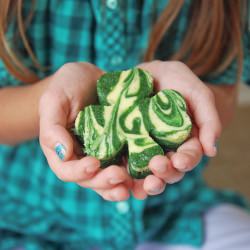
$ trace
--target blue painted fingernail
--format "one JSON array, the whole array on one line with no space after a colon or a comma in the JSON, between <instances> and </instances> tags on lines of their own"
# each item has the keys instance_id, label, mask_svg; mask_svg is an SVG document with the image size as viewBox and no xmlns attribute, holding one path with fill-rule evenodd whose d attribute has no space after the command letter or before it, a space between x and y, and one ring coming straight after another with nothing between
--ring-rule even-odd
<instances>
[{"instance_id":1,"label":"blue painted fingernail","mask_svg":"<svg viewBox=\"0 0 250 250\"><path fill-rule=\"evenodd\" d=\"M55 151L57 155L59 158L60 159L63 161L65 159L66 149L63 144L59 143L58 142L55 146Z\"/></svg>"}]
</instances>

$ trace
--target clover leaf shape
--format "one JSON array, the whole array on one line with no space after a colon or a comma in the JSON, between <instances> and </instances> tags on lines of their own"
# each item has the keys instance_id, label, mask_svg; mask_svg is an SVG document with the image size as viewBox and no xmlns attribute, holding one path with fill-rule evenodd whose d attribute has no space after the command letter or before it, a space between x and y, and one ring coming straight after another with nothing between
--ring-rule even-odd
<instances>
[{"instance_id":1,"label":"clover leaf shape","mask_svg":"<svg viewBox=\"0 0 250 250\"><path fill-rule=\"evenodd\" d=\"M148 167L148 164L151 158L156 155L164 155L164 150L171 150L175 149L187 139L191 131L192 125L191 120L187 113L187 109L185 101L181 94L174 90L165 89L152 96L153 92L153 78L148 72L138 68L134 68L129 70L112 72L105 73L97 82L97 93L100 104L87 106L83 110L79 112L75 121L75 132L84 145L83 151L88 155L93 156L100 160L103 167L119 162L122 156L128 151L128 170L131 176L138 179L143 178L151 173Z\"/></svg>"}]
</instances>

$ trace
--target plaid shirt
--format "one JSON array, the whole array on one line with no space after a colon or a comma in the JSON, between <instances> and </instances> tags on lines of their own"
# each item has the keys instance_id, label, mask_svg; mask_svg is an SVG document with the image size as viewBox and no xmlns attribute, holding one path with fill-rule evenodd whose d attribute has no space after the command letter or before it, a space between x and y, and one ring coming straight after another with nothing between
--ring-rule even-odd
<instances>
[{"instance_id":1,"label":"plaid shirt","mask_svg":"<svg viewBox=\"0 0 250 250\"><path fill-rule=\"evenodd\" d=\"M134 249L138 243L148 241L156 241L168 243L188 244L198 246L202 244L204 237L202 215L208 208L220 202L231 202L244 206L244 202L241 198L229 192L219 192L211 189L206 186L201 176L201 171L208 160L204 158L195 170L186 174L185 178L177 184L169 185L163 194L140 201L131 197L128 201L120 202L109 202L104 200L94 192L80 187L73 183L65 183L57 179L47 164L37 140L33 140L17 146L0 146L0 250L10 249L45 250L55 249L66 250L113 249L117 250ZM55 71L66 62L75 61L89 61L106 70L118 70L132 67L141 62L148 43L148 39L152 25L168 2L164 0L119 1L113 0L103 1L99 0L37 0L34 18L27 31L28 38L40 62L44 65L49 65L49 74ZM186 29L190 1L186 1L180 14L167 34L157 53L157 59L165 59L168 55L179 47ZM234 62L226 71L215 77L208 76L203 79L212 82L234 84L236 77L236 68ZM13 86L22 84L8 73L0 62L0 87ZM244 70L243 79L247 81L247 72L249 72L249 58L244 63ZM29 1L25 1L24 15L29 9ZM31 66L30 61L24 56L24 62ZM37 72L42 78L46 75L41 72Z\"/></svg>"}]
</instances>

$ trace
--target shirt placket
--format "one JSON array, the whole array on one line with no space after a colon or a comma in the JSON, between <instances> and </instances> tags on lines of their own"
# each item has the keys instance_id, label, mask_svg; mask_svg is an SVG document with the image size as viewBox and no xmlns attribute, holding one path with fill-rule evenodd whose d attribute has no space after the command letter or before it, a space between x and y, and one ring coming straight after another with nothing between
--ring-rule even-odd
<instances>
[{"instance_id":1,"label":"shirt placket","mask_svg":"<svg viewBox=\"0 0 250 250\"><path fill-rule=\"evenodd\" d=\"M132 203L129 201L122 201L118 202L112 202L114 203L109 202L109 207L106 220L108 222L109 234L108 244L111 250L112 249L134 249L136 238L135 240L134 224L133 219L134 215L133 214Z\"/></svg>"},{"instance_id":2,"label":"shirt placket","mask_svg":"<svg viewBox=\"0 0 250 250\"><path fill-rule=\"evenodd\" d=\"M112 0L105 0L105 6L102 5L103 9L101 16L102 21L101 25L102 29L100 34L102 38L102 54L104 57L99 64L107 71L119 70L124 69L125 65L127 65L126 58L127 53L126 40L126 17L124 7L124 1ZM108 249L134 249L140 233L142 225L141 220L138 220L139 213L136 206L135 208L133 198L126 201L114 202L105 202L104 224L103 228L107 230L104 234Z\"/></svg>"},{"instance_id":3,"label":"shirt placket","mask_svg":"<svg viewBox=\"0 0 250 250\"><path fill-rule=\"evenodd\" d=\"M124 10L122 12L120 9L125 7L121 5L123 1L113 0L106 0L105 5L103 11L103 16L102 20L103 20L102 26L103 56L104 54L103 63L104 69L108 71L114 70L118 70L123 69L123 65L125 64L126 56L125 26L126 24Z\"/></svg>"}]
</instances>

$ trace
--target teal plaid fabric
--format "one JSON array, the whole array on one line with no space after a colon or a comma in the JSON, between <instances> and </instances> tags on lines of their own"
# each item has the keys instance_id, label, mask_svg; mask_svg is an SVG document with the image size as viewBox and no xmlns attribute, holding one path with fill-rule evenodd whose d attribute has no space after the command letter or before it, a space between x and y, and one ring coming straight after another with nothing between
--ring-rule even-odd
<instances>
[{"instance_id":1,"label":"teal plaid fabric","mask_svg":"<svg viewBox=\"0 0 250 250\"><path fill-rule=\"evenodd\" d=\"M107 202L90 190L82 188L73 183L64 183L58 180L47 164L37 140L33 140L17 146L0 146L0 250L18 249L33 250L82 250L99 249L106 250L110 249L121 250L134 249L138 243L148 241L156 241L170 243L180 243L200 246L204 238L202 215L208 208L221 202L232 202L242 206L246 205L244 200L229 192L219 192L211 189L206 186L201 176L202 171L208 159L204 158L195 170L187 174L181 182L168 186L165 192L159 196L151 197L144 201L138 201L132 198L125 202ZM140 63L148 43L149 34L154 22L168 2L163 0L118 1L114 0L103 1L99 0L37 0L33 20L27 31L28 38L40 62L44 65L49 65L49 73L37 72L41 77L56 71L61 65L71 61L86 61L91 62L106 70L114 70L130 68ZM157 59L164 59L180 46L186 27L190 5L190 1L185 1L183 9L162 43L157 53ZM234 84L236 77L236 67L233 63L226 71L215 77L208 76L203 79L216 83ZM0 87L14 86L22 84L9 74L0 62ZM244 63L243 81L249 80L249 54ZM31 66L31 62L27 58L21 46L19 48L23 55L24 62ZM24 15L30 10L29 1L25 1ZM247 42L247 33L244 38Z\"/></svg>"}]
</instances>

